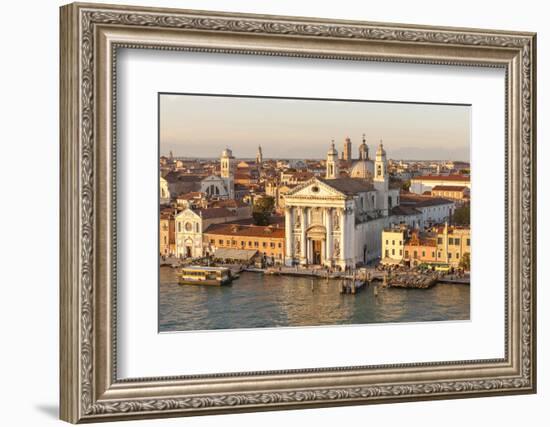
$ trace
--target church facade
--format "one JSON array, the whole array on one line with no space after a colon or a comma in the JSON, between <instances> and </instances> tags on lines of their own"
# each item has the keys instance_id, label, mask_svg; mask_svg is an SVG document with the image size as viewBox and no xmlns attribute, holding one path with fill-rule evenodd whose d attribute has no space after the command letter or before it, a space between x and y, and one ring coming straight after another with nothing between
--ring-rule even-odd
<instances>
[{"instance_id":1,"label":"church facade","mask_svg":"<svg viewBox=\"0 0 550 427\"><path fill-rule=\"evenodd\" d=\"M386 153L381 142L378 148L374 162L368 158L368 149L364 140L359 150L359 159L353 166L351 177L340 177L338 154L333 143L327 154L325 178L315 177L291 190L285 197L285 264L289 266L294 265L319 265L343 269L366 263L380 256L382 230L392 223L392 209L399 205L399 188L390 188Z\"/></svg>"},{"instance_id":2,"label":"church facade","mask_svg":"<svg viewBox=\"0 0 550 427\"><path fill-rule=\"evenodd\" d=\"M220 159L220 176L212 175L205 178L200 182L200 191L211 197L214 197L224 199L235 199L235 184L234 180L236 161L230 149L226 148L222 153Z\"/></svg>"}]
</instances>

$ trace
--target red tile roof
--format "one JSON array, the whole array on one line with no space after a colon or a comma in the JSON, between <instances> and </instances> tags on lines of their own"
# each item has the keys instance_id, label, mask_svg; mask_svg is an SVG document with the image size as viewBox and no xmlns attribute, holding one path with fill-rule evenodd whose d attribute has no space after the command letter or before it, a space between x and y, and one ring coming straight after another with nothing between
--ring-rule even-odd
<instances>
[{"instance_id":1,"label":"red tile roof","mask_svg":"<svg viewBox=\"0 0 550 427\"><path fill-rule=\"evenodd\" d=\"M442 185L438 185L434 187L433 186L432 191L462 191L466 189L468 189L468 187L464 186L443 185Z\"/></svg>"},{"instance_id":2,"label":"red tile roof","mask_svg":"<svg viewBox=\"0 0 550 427\"><path fill-rule=\"evenodd\" d=\"M437 181L465 181L469 182L470 181L470 177L465 175L420 175L422 176L417 176L412 178L412 180Z\"/></svg>"},{"instance_id":3,"label":"red tile roof","mask_svg":"<svg viewBox=\"0 0 550 427\"><path fill-rule=\"evenodd\" d=\"M215 224L211 225L205 230L204 234L229 236L250 237L257 237L281 239L285 239L285 232L284 228L269 226L243 225L237 224L229 224Z\"/></svg>"}]
</instances>

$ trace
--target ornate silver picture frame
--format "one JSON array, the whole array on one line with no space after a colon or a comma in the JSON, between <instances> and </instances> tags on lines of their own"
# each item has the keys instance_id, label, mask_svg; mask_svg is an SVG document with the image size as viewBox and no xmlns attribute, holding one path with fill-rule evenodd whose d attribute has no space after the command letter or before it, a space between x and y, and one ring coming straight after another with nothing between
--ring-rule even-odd
<instances>
[{"instance_id":1,"label":"ornate silver picture frame","mask_svg":"<svg viewBox=\"0 0 550 427\"><path fill-rule=\"evenodd\" d=\"M536 392L536 115L536 35L531 33L391 24L119 6L77 3L61 7L60 68L61 200L60 209L60 418L71 423L334 406L529 393ZM505 99L505 176L497 177L506 183L505 248L500 248L505 260L504 357L498 359L300 369L146 378L120 379L117 374L117 303L116 114L117 52L119 48L146 49L345 60L503 68L506 76L502 95Z\"/></svg>"}]
</instances>

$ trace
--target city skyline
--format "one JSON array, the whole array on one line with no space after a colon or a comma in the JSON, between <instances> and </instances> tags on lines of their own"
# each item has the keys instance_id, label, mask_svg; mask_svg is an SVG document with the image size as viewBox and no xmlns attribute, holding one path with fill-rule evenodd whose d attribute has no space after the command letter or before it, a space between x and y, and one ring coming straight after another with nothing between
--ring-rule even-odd
<instances>
[{"instance_id":1,"label":"city skyline","mask_svg":"<svg viewBox=\"0 0 550 427\"><path fill-rule=\"evenodd\" d=\"M175 157L215 159L224 148L230 147L238 158L254 158L260 144L266 159L323 159L333 139L338 152L342 150L345 138L351 137L353 158L357 158L358 148L364 133L372 156L381 139L386 147L391 148L391 159L418 161L441 160L470 161L470 106L464 105L421 104L366 101L354 101L243 97L176 94L159 94L160 154L168 156L171 150Z\"/></svg>"}]
</instances>

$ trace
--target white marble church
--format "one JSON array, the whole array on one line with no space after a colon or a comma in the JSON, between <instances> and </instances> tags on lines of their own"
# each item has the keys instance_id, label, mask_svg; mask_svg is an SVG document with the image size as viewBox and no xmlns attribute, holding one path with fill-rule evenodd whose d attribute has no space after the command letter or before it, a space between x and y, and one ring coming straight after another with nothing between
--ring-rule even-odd
<instances>
[{"instance_id":1,"label":"white marble church","mask_svg":"<svg viewBox=\"0 0 550 427\"><path fill-rule=\"evenodd\" d=\"M359 148L359 159L351 166L350 177L340 178L338 154L333 143L327 154L325 178L313 178L290 191L285 198L285 236L286 246L285 265L321 265L341 268L354 267L358 264L366 263L380 256L382 230L392 222L392 208L399 205L399 188L390 188L386 154L381 142L378 147L374 161L369 159L367 143L363 139L363 143Z\"/></svg>"}]
</instances>

